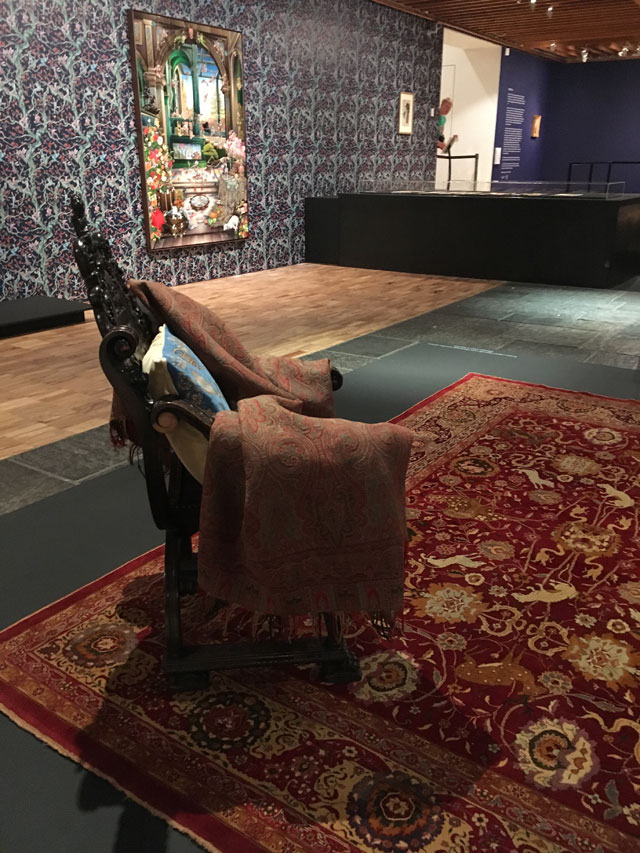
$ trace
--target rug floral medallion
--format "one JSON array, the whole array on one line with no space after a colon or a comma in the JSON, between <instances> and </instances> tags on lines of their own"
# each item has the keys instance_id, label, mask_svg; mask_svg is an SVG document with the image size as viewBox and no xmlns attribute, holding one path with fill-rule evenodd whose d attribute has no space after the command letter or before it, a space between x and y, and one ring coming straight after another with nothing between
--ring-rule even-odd
<instances>
[{"instance_id":1,"label":"rug floral medallion","mask_svg":"<svg viewBox=\"0 0 640 853\"><path fill-rule=\"evenodd\" d=\"M349 624L349 642L362 660L363 680L347 686L322 685L314 668L216 673L205 691L171 694L162 675L163 633L162 551L151 552L4 631L0 638L0 703L15 721L62 752L111 781L212 851L336 851L460 853L480 851L622 853L640 850L640 404L471 375L395 419L416 433L407 484L409 543L403 630L391 640L381 640L364 619ZM184 599L185 620L194 639L222 636L222 619L208 620L205 601L198 595ZM241 614L229 631L242 631Z\"/></svg>"}]
</instances>

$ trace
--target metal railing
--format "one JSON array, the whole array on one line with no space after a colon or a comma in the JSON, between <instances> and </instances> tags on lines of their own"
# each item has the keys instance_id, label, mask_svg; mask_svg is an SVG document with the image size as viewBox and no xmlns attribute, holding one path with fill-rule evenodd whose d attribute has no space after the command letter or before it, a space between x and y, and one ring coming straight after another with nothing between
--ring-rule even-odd
<instances>
[{"instance_id":1,"label":"metal railing","mask_svg":"<svg viewBox=\"0 0 640 853\"><path fill-rule=\"evenodd\" d=\"M452 161L455 160L472 159L475 161L474 165L473 186L474 184L474 190L477 184L478 170L479 154L465 155L451 155L450 151L442 155L437 155L436 159L448 161L448 165L447 190L450 190L452 178Z\"/></svg>"},{"instance_id":2,"label":"metal railing","mask_svg":"<svg viewBox=\"0 0 640 853\"><path fill-rule=\"evenodd\" d=\"M617 161L574 161L569 164L567 178L567 191L569 191L573 181L573 172L575 167L583 167L588 166L589 168L587 181L588 189L591 189L593 178L594 167L599 166L607 166L606 177L604 183L610 183L612 169L617 166L640 166L640 161Z\"/></svg>"}]
</instances>

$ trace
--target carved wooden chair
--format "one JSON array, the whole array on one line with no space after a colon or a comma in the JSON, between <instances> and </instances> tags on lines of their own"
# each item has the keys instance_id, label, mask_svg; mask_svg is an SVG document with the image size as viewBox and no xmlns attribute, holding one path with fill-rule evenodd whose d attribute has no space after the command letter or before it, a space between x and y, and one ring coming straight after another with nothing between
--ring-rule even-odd
<instances>
[{"instance_id":1,"label":"carved wooden chair","mask_svg":"<svg viewBox=\"0 0 640 853\"><path fill-rule=\"evenodd\" d=\"M180 598L197 591L197 555L192 552L192 535L199 530L201 487L170 449L163 435L163 421L182 418L208 438L213 416L190 403L176 398L153 399L142 366L142 359L159 327L158 321L127 287L123 273L112 255L108 241L97 231L90 228L82 201L75 196L72 200L72 222L77 238L74 242L74 255L84 281L102 339L99 351L100 364L126 412L141 450L148 497L153 519L158 528L166 532L165 567L165 618L166 650L164 668L175 688L194 689L206 685L209 670L243 667L317 663L321 664L323 680L337 683L360 679L359 661L346 646L339 617L323 613L326 636L300 638L289 641L270 639L188 646L182 640ZM341 374L332 368L333 390L338 390L342 383Z\"/></svg>"}]
</instances>

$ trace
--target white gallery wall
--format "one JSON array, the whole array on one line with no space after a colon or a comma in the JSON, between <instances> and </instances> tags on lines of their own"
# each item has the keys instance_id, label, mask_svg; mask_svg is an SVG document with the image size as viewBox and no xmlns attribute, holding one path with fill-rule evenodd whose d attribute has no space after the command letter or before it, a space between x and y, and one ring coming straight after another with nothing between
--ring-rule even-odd
<instances>
[{"instance_id":1,"label":"white gallery wall","mask_svg":"<svg viewBox=\"0 0 640 853\"><path fill-rule=\"evenodd\" d=\"M453 101L453 107L447 118L444 133L447 140L455 133L459 138L451 150L453 155L479 153L478 181L491 181L502 49L497 45L444 28L443 38L443 62L440 100L449 96ZM473 176L473 161L452 161L452 180L471 180ZM436 174L437 185L444 186L447 176L447 163L438 159Z\"/></svg>"}]
</instances>

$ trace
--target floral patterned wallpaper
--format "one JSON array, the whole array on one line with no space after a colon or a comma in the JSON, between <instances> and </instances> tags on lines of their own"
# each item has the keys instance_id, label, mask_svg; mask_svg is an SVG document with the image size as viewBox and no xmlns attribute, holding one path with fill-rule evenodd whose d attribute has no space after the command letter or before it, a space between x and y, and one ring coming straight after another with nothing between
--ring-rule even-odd
<instances>
[{"instance_id":1,"label":"floral patterned wallpaper","mask_svg":"<svg viewBox=\"0 0 640 853\"><path fill-rule=\"evenodd\" d=\"M145 250L126 22L126 5L116 0L3 0L0 9L8 25L0 35L0 105L0 299L42 294L80 298L85 294L73 261L67 202L68 191L79 190L88 203L91 217L111 240L125 272L174 284L301 262L304 258L304 197L356 190L360 179L391 176L433 178L437 121L428 117L429 108L438 104L442 34L438 25L362 0L139 0L136 8L242 31L244 37L250 237L242 246L211 247L150 256ZM402 90L415 92L414 135L397 134L397 97Z\"/></svg>"}]
</instances>

